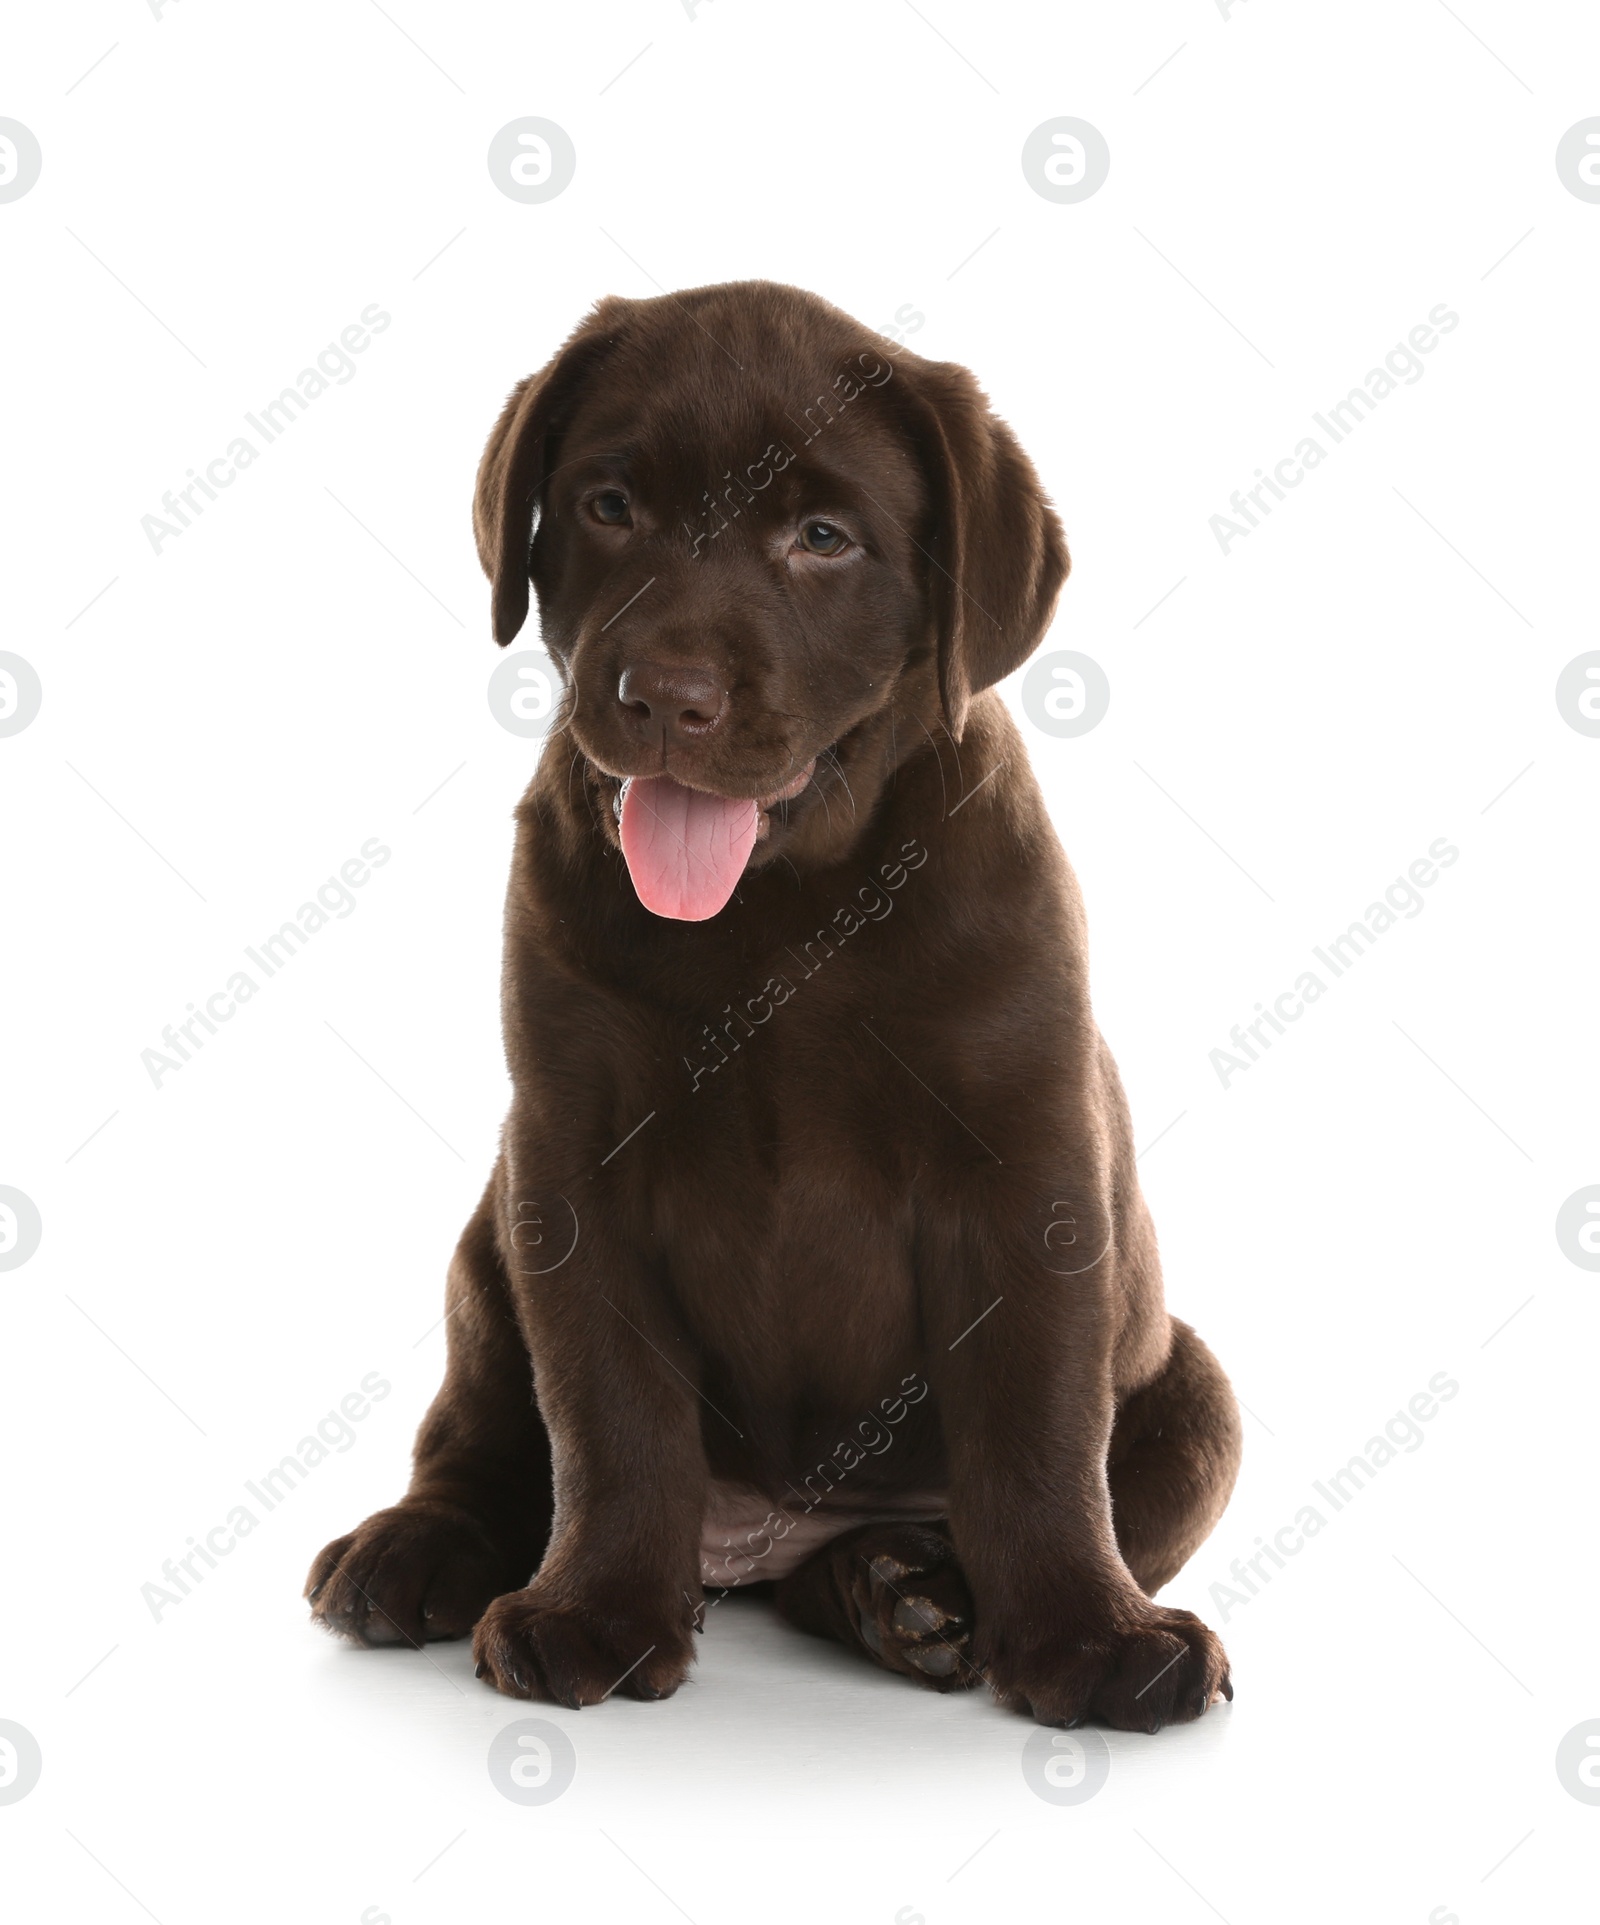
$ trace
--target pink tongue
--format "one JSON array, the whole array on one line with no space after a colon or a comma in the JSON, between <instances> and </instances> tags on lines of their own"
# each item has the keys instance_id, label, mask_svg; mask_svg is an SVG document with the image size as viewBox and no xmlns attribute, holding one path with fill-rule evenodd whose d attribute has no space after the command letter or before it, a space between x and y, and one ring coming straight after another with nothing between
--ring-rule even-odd
<instances>
[{"instance_id":1,"label":"pink tongue","mask_svg":"<svg viewBox=\"0 0 1600 1925\"><path fill-rule=\"evenodd\" d=\"M722 798L684 787L669 776L632 779L624 795L620 824L622 849L639 899L654 915L695 922L713 917L727 903L743 871L756 836L759 811L754 800Z\"/></svg>"}]
</instances>

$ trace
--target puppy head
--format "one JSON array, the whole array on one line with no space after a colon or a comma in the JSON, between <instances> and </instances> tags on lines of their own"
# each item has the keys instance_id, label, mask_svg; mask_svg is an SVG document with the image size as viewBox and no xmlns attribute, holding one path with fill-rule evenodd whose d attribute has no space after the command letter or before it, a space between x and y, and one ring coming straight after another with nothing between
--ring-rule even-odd
<instances>
[{"instance_id":1,"label":"puppy head","mask_svg":"<svg viewBox=\"0 0 1600 1925\"><path fill-rule=\"evenodd\" d=\"M738 283L643 301L602 301L546 367L515 390L492 433L479 470L474 516L480 558L492 584L495 640L513 640L537 591L544 644L568 680L564 727L584 759L603 831L620 843L642 902L658 913L700 920L720 910L743 872L784 854L799 862L839 859L870 812L858 806L886 776L884 723L896 714L960 734L973 696L1019 666L1041 638L1068 566L1064 539L1031 465L964 368L929 362L889 344L816 297L769 283Z\"/></svg>"}]
</instances>

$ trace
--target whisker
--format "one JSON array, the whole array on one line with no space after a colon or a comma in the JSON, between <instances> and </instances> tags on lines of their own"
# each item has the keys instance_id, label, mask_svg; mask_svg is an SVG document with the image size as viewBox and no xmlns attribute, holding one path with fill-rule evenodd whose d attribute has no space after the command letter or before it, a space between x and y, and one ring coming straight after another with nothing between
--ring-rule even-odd
<instances>
[{"instance_id":1,"label":"whisker","mask_svg":"<svg viewBox=\"0 0 1600 1925\"><path fill-rule=\"evenodd\" d=\"M919 716L912 715L914 720L927 738L929 745L933 752L940 777L941 789L942 813L941 820L948 815L948 800L942 763L942 758L933 737Z\"/></svg>"},{"instance_id":2,"label":"whisker","mask_svg":"<svg viewBox=\"0 0 1600 1925\"><path fill-rule=\"evenodd\" d=\"M964 778L961 767L959 745L949 729L948 724L942 715L938 719L940 725L950 742L955 756L958 780L964 787Z\"/></svg>"},{"instance_id":3,"label":"whisker","mask_svg":"<svg viewBox=\"0 0 1600 1925\"><path fill-rule=\"evenodd\" d=\"M828 761L837 772L851 805L852 817L855 818L857 814L853 793L844 770L835 751L830 749L822 752L822 756Z\"/></svg>"}]
</instances>

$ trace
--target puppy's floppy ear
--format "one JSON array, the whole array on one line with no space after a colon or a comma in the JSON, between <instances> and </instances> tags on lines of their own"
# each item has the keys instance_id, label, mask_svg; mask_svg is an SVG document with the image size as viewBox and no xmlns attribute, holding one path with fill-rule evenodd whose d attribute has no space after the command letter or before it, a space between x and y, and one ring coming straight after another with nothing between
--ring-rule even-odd
<instances>
[{"instance_id":1,"label":"puppy's floppy ear","mask_svg":"<svg viewBox=\"0 0 1600 1925\"><path fill-rule=\"evenodd\" d=\"M474 531L480 562L492 586L492 635L502 647L513 641L523 624L529 605L529 555L539 494L554 461L558 433L587 383L615 343L627 302L611 296L596 305L543 370L517 383L489 437L478 470L473 509Z\"/></svg>"},{"instance_id":2,"label":"puppy's floppy ear","mask_svg":"<svg viewBox=\"0 0 1600 1925\"><path fill-rule=\"evenodd\" d=\"M995 416L972 374L955 364L918 361L914 368L908 356L895 370L906 375L905 390L931 496L927 552L934 565L930 576L941 698L950 732L959 741L972 697L1014 671L1036 647L1048 625L1070 564L1064 533L1033 466L1009 428Z\"/></svg>"}]
</instances>

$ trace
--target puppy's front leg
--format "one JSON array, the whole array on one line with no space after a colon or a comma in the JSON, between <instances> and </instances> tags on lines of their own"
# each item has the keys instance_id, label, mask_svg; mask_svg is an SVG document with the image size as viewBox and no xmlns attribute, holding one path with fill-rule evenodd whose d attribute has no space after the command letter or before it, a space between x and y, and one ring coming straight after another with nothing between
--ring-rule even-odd
<instances>
[{"instance_id":1,"label":"puppy's front leg","mask_svg":"<svg viewBox=\"0 0 1600 1925\"><path fill-rule=\"evenodd\" d=\"M672 1326L646 1257L619 1228L618 1200L578 1175L564 1187L576 1207L575 1240L568 1257L543 1242L513 1265L511 1281L518 1315L534 1366L534 1391L551 1440L555 1512L547 1554L529 1587L497 1598L477 1626L473 1644L479 1673L508 1695L546 1698L574 1708L599 1701L616 1689L643 1700L669 1696L683 1680L692 1659L692 1633L700 1589L698 1555L706 1484L693 1356ZM511 1158L512 1170L542 1170L545 1195L564 1190L549 1145L533 1143ZM526 1223L529 1202L510 1181L507 1206ZM528 1245L513 1223L513 1247Z\"/></svg>"},{"instance_id":2,"label":"puppy's front leg","mask_svg":"<svg viewBox=\"0 0 1600 1925\"><path fill-rule=\"evenodd\" d=\"M950 1523L974 1602L974 1658L1001 1700L1047 1724L1076 1725L1093 1718L1120 1729L1151 1731L1200 1716L1219 1693L1232 1697L1226 1654L1216 1636L1192 1613L1154 1604L1137 1585L1117 1548L1106 1460L1115 1413L1114 1358L1127 1370L1132 1349L1153 1376L1169 1342L1153 1243L1141 1202L1116 1210L1105 1179L1072 1185L1075 1196L1100 1195L1105 1205L1076 1205L1069 1237L1057 1205L1014 1184L1007 1174L957 1212L952 1196L931 1235L930 1374L940 1402L950 1461Z\"/></svg>"}]
</instances>

